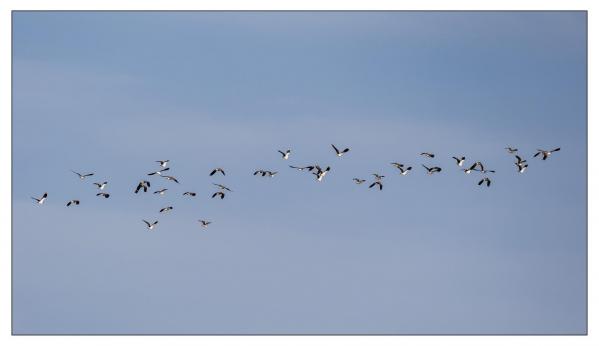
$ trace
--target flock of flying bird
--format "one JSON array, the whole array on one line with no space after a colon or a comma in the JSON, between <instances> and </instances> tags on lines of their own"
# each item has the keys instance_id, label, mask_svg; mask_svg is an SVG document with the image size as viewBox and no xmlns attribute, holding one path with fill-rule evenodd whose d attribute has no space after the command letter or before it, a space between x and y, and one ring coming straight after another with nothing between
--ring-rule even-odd
<instances>
[{"instance_id":1,"label":"flock of flying bird","mask_svg":"<svg viewBox=\"0 0 599 346\"><path fill-rule=\"evenodd\" d=\"M322 181L331 168L327 166L325 170L317 164L303 167L290 165L289 167L300 171L306 170L315 176L316 181ZM178 184L180 183L174 176L162 174L170 170L169 160L157 160L160 169L146 174L150 176L157 176ZM514 155L516 160L515 165L518 173L524 173L528 165L527 160L519 156L517 148L505 147L508 153ZM496 172L485 168L484 164L478 161L468 167L460 169L467 175L474 171L484 174ZM224 199L227 193L233 191L223 184L213 183L217 190L210 197ZM559 147L552 150L537 149L533 157L539 157L544 161L555 152L560 151ZM110 194L104 191L109 182L93 182L98 190L97 197L109 198ZM406 175L412 170L411 166L392 161L391 165L398 169L400 175ZM144 179L139 182L133 192L137 194L142 190L145 194L151 186L151 182ZM378 187L381 191L383 187L382 181L385 176L374 172L374 180L368 188ZM273 177L279 172L259 169L252 174L264 177ZM429 175L441 172L442 168L435 166L429 167L421 164ZM337 157L341 157L349 152L349 148L339 150L335 145L331 145ZM466 161L465 156L453 156L457 166L463 168ZM153 230L158 224L158 220L151 222L142 219L148 230ZM30 197L40 205L44 204L48 196L47 192L38 198ZM484 184L489 188L491 184L491 179L485 175L478 183L479 186ZM226 177L225 169L219 167L212 170L209 175L221 174ZM289 149L285 151L278 150L284 160L288 160L292 151ZM66 203L67 208L81 204L78 199L73 199ZM81 180L94 175L94 173L83 174L73 171ZM167 206L159 210L160 215L173 210L173 206ZM169 189L163 188L152 192L153 194L164 195ZM199 224L206 229L211 221L200 219ZM423 152L419 155L428 158L436 158L433 153ZM196 192L186 191L182 195L192 197L197 196ZM365 183L366 179L352 178L356 184Z\"/></svg>"}]
</instances>

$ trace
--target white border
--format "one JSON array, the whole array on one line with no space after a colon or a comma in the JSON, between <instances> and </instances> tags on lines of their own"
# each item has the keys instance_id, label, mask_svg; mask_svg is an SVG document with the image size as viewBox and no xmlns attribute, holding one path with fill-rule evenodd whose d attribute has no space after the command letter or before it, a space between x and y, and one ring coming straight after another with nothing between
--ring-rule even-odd
<instances>
[{"instance_id":1,"label":"white border","mask_svg":"<svg viewBox=\"0 0 599 346\"><path fill-rule=\"evenodd\" d=\"M18 10L588 10L589 40L588 44L589 78L588 100L589 152L597 152L597 140L593 138L597 128L594 117L593 82L597 82L597 73L590 63L596 59L594 52L597 46L597 25L592 21L594 12L599 6L597 1L532 1L528 0L480 1L437 1L369 0L365 1L345 0L294 0L290 1L262 0L245 1L241 0L201 1L177 0L164 1L148 0L144 1L128 0L90 0L86 1L66 0L51 1L17 0L0 1L0 119L0 161L7 165L0 172L0 194L1 198L0 218L2 225L0 236L0 271L1 275L0 296L0 344L5 345L39 344L50 345L99 345L118 343L153 345L196 345L200 342L212 345L229 345L233 344L258 345L340 344L345 345L392 345L400 343L412 345L517 345L521 344L544 345L599 345L597 319L595 313L598 293L597 276L597 236L592 235L598 220L592 212L596 206L596 183L589 179L589 307L588 336L97 336L11 336L10 245L10 210L11 200L10 189L11 173L7 166L10 166L11 62L11 10ZM596 162L591 155L588 164L589 172L598 171Z\"/></svg>"}]
</instances>

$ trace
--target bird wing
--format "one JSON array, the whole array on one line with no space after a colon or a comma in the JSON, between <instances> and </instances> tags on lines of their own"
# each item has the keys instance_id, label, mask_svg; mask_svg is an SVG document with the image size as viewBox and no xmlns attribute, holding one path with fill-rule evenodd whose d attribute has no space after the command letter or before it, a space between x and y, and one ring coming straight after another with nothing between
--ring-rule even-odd
<instances>
[{"instance_id":1,"label":"bird wing","mask_svg":"<svg viewBox=\"0 0 599 346\"><path fill-rule=\"evenodd\" d=\"M331 144L336 153L339 154L339 149L338 151L337 147L332 144Z\"/></svg>"}]
</instances>

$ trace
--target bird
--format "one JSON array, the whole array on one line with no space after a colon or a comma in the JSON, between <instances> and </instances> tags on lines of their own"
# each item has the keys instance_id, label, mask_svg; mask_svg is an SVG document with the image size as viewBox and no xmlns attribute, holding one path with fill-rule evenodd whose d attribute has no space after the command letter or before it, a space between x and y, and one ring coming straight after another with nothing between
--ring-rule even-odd
<instances>
[{"instance_id":1,"label":"bird","mask_svg":"<svg viewBox=\"0 0 599 346\"><path fill-rule=\"evenodd\" d=\"M554 152L560 151L561 148L558 147L558 148L551 150L547 150L537 149L537 153L532 157L536 157L541 154L542 154L542 160L545 160Z\"/></svg>"},{"instance_id":2,"label":"bird","mask_svg":"<svg viewBox=\"0 0 599 346\"><path fill-rule=\"evenodd\" d=\"M289 149L284 152L280 150L277 151L280 153L281 153L283 159L286 160L288 159L291 152L291 150Z\"/></svg>"},{"instance_id":3,"label":"bird","mask_svg":"<svg viewBox=\"0 0 599 346\"><path fill-rule=\"evenodd\" d=\"M163 188L163 189L155 191L152 193L157 194L164 195L167 190L168 190L167 188Z\"/></svg>"},{"instance_id":4,"label":"bird","mask_svg":"<svg viewBox=\"0 0 599 346\"><path fill-rule=\"evenodd\" d=\"M213 198L217 196L220 196L221 199L224 199L225 195L226 194L222 191L217 191L219 192L215 192L212 196L211 198Z\"/></svg>"},{"instance_id":5,"label":"bird","mask_svg":"<svg viewBox=\"0 0 599 346\"><path fill-rule=\"evenodd\" d=\"M400 170L400 174L403 175L407 175L412 168L410 165L409 167L405 168L400 167L399 170Z\"/></svg>"},{"instance_id":6,"label":"bird","mask_svg":"<svg viewBox=\"0 0 599 346\"><path fill-rule=\"evenodd\" d=\"M174 181L175 183L179 183L179 182L175 177L171 176L161 176L164 178L170 181Z\"/></svg>"},{"instance_id":7,"label":"bird","mask_svg":"<svg viewBox=\"0 0 599 346\"><path fill-rule=\"evenodd\" d=\"M209 224L213 223L210 221L202 220L198 220L201 224L202 227L207 228Z\"/></svg>"},{"instance_id":8,"label":"bird","mask_svg":"<svg viewBox=\"0 0 599 346\"><path fill-rule=\"evenodd\" d=\"M484 178L478 182L478 184L479 186L484 183L486 182L487 187L489 187L491 183L491 180L487 177Z\"/></svg>"},{"instance_id":9,"label":"bird","mask_svg":"<svg viewBox=\"0 0 599 346\"><path fill-rule=\"evenodd\" d=\"M434 173L439 172L442 170L440 167L432 167L430 168L424 165L421 165L429 172L427 172L429 175Z\"/></svg>"},{"instance_id":10,"label":"bird","mask_svg":"<svg viewBox=\"0 0 599 346\"><path fill-rule=\"evenodd\" d=\"M375 177L375 181L380 181L385 177L384 175L380 175L376 173L373 173L375 174L371 174Z\"/></svg>"},{"instance_id":11,"label":"bird","mask_svg":"<svg viewBox=\"0 0 599 346\"><path fill-rule=\"evenodd\" d=\"M196 193L194 192L184 192L183 194L184 196L188 196L195 197L196 195Z\"/></svg>"},{"instance_id":12,"label":"bird","mask_svg":"<svg viewBox=\"0 0 599 346\"><path fill-rule=\"evenodd\" d=\"M528 166L528 164L520 163L514 163L517 167L519 173L524 173L524 172Z\"/></svg>"},{"instance_id":13,"label":"bird","mask_svg":"<svg viewBox=\"0 0 599 346\"><path fill-rule=\"evenodd\" d=\"M160 173L166 171L170 170L170 167L169 167L162 169L158 171L152 172L147 174L148 176L157 175L163 175Z\"/></svg>"},{"instance_id":14,"label":"bird","mask_svg":"<svg viewBox=\"0 0 599 346\"><path fill-rule=\"evenodd\" d=\"M518 164L518 165L523 163L528 162L520 157L521 156L515 155L515 156L517 160L516 164Z\"/></svg>"},{"instance_id":15,"label":"bird","mask_svg":"<svg viewBox=\"0 0 599 346\"><path fill-rule=\"evenodd\" d=\"M313 166L299 167L290 165L289 167L296 169L300 171L304 171L302 170L307 169L309 171L311 171L315 169L315 166Z\"/></svg>"},{"instance_id":16,"label":"bird","mask_svg":"<svg viewBox=\"0 0 599 346\"><path fill-rule=\"evenodd\" d=\"M101 193L97 193L96 196L101 196L105 198L109 198L110 196L110 194L109 193L99 192Z\"/></svg>"},{"instance_id":17,"label":"bird","mask_svg":"<svg viewBox=\"0 0 599 346\"><path fill-rule=\"evenodd\" d=\"M382 190L383 189L383 185L381 181L376 181L374 182L368 187L371 188L376 185L380 186L379 187L379 190Z\"/></svg>"},{"instance_id":18,"label":"bird","mask_svg":"<svg viewBox=\"0 0 599 346\"><path fill-rule=\"evenodd\" d=\"M456 160L457 165L461 167L464 163L466 158L463 156L458 158L458 157L453 156L452 158Z\"/></svg>"},{"instance_id":19,"label":"bird","mask_svg":"<svg viewBox=\"0 0 599 346\"><path fill-rule=\"evenodd\" d=\"M134 192L134 193L138 193L140 189L144 188L143 189L144 192L148 192L147 191L150 186L150 182L145 180L142 180L138 185Z\"/></svg>"},{"instance_id":20,"label":"bird","mask_svg":"<svg viewBox=\"0 0 599 346\"><path fill-rule=\"evenodd\" d=\"M344 155L345 154L351 150L348 148L346 148L341 151L335 146L336 145L331 144L336 153L337 156L340 157Z\"/></svg>"},{"instance_id":21,"label":"bird","mask_svg":"<svg viewBox=\"0 0 599 346\"><path fill-rule=\"evenodd\" d=\"M158 164L162 167L166 167L167 165L170 161L171 160L159 160L154 162L160 163Z\"/></svg>"},{"instance_id":22,"label":"bird","mask_svg":"<svg viewBox=\"0 0 599 346\"><path fill-rule=\"evenodd\" d=\"M503 149L505 149L509 152L507 153L513 154L519 151L518 150L517 148L507 147L505 148Z\"/></svg>"},{"instance_id":23,"label":"bird","mask_svg":"<svg viewBox=\"0 0 599 346\"><path fill-rule=\"evenodd\" d=\"M479 171L484 174L491 173L495 173L495 170L483 170L485 169Z\"/></svg>"},{"instance_id":24,"label":"bird","mask_svg":"<svg viewBox=\"0 0 599 346\"><path fill-rule=\"evenodd\" d=\"M404 168L404 164L403 164L396 162L391 162L393 163L389 163L399 169L401 169L403 166Z\"/></svg>"},{"instance_id":25,"label":"bird","mask_svg":"<svg viewBox=\"0 0 599 346\"><path fill-rule=\"evenodd\" d=\"M330 169L330 167L328 167L324 170L322 170L318 165L316 166L317 172L311 173L314 174L316 176L316 180L320 182L324 177Z\"/></svg>"},{"instance_id":26,"label":"bird","mask_svg":"<svg viewBox=\"0 0 599 346\"><path fill-rule=\"evenodd\" d=\"M92 184L96 185L99 190L103 190L106 186L108 182L106 180L105 182L99 183L94 183Z\"/></svg>"},{"instance_id":27,"label":"bird","mask_svg":"<svg viewBox=\"0 0 599 346\"><path fill-rule=\"evenodd\" d=\"M71 201L67 202L66 206L68 207L72 205L79 205L80 203L80 201L78 200L69 200Z\"/></svg>"},{"instance_id":28,"label":"bird","mask_svg":"<svg viewBox=\"0 0 599 346\"><path fill-rule=\"evenodd\" d=\"M168 206L163 208L162 207L159 211L160 213L164 213L169 211L173 209L173 207L172 206Z\"/></svg>"},{"instance_id":29,"label":"bird","mask_svg":"<svg viewBox=\"0 0 599 346\"><path fill-rule=\"evenodd\" d=\"M81 180L82 180L87 177L89 176L93 176L95 174L93 173L81 174L72 170L70 171L78 175Z\"/></svg>"},{"instance_id":30,"label":"bird","mask_svg":"<svg viewBox=\"0 0 599 346\"><path fill-rule=\"evenodd\" d=\"M476 169L477 165L480 169L478 169L479 171L483 171L484 169L484 168L483 164L479 161L478 161L474 163L472 167L472 170L478 170Z\"/></svg>"},{"instance_id":31,"label":"bird","mask_svg":"<svg viewBox=\"0 0 599 346\"><path fill-rule=\"evenodd\" d=\"M357 178L353 178L353 181L357 184L361 184L365 182L367 180Z\"/></svg>"},{"instance_id":32,"label":"bird","mask_svg":"<svg viewBox=\"0 0 599 346\"><path fill-rule=\"evenodd\" d=\"M218 184L214 183L212 184L218 187L222 190L225 190L233 192L232 191L232 190L225 186L221 184Z\"/></svg>"},{"instance_id":33,"label":"bird","mask_svg":"<svg viewBox=\"0 0 599 346\"><path fill-rule=\"evenodd\" d=\"M158 224L158 221L153 221L155 222L151 223L145 220L142 220L147 226L148 229L151 230Z\"/></svg>"},{"instance_id":34,"label":"bird","mask_svg":"<svg viewBox=\"0 0 599 346\"><path fill-rule=\"evenodd\" d=\"M434 158L435 156L434 154L426 152L424 152L420 153L421 156L425 156L429 158Z\"/></svg>"},{"instance_id":35,"label":"bird","mask_svg":"<svg viewBox=\"0 0 599 346\"><path fill-rule=\"evenodd\" d=\"M259 174L263 176L263 177L267 176L272 177L278 173L279 172L275 172L263 170L257 170L259 171L255 171L253 175L257 175Z\"/></svg>"},{"instance_id":36,"label":"bird","mask_svg":"<svg viewBox=\"0 0 599 346\"><path fill-rule=\"evenodd\" d=\"M30 197L35 200L36 200L39 205L40 203L40 205L44 203L47 198L48 194L49 193L45 193L40 198Z\"/></svg>"},{"instance_id":37,"label":"bird","mask_svg":"<svg viewBox=\"0 0 599 346\"><path fill-rule=\"evenodd\" d=\"M465 174L470 174L473 169L474 171L477 165L477 163L474 163L473 165L466 169L461 169L463 170Z\"/></svg>"},{"instance_id":38,"label":"bird","mask_svg":"<svg viewBox=\"0 0 599 346\"><path fill-rule=\"evenodd\" d=\"M225 176L225 171L221 168L216 168L208 175L212 176L216 173L218 172L222 173L223 176Z\"/></svg>"}]
</instances>

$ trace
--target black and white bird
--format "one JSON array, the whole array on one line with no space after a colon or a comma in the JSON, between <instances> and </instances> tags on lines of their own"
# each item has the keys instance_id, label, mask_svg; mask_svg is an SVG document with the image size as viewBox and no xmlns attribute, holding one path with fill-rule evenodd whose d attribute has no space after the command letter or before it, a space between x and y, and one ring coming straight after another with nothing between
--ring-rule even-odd
<instances>
[{"instance_id":1,"label":"black and white bird","mask_svg":"<svg viewBox=\"0 0 599 346\"><path fill-rule=\"evenodd\" d=\"M419 154L422 156L424 156L429 158L433 158L436 156L433 153L423 152Z\"/></svg>"},{"instance_id":2,"label":"black and white bird","mask_svg":"<svg viewBox=\"0 0 599 346\"><path fill-rule=\"evenodd\" d=\"M526 160L521 158L520 156L516 155L515 156L515 157L517 160L516 164L519 165L523 163L524 163L528 162Z\"/></svg>"},{"instance_id":3,"label":"black and white bird","mask_svg":"<svg viewBox=\"0 0 599 346\"><path fill-rule=\"evenodd\" d=\"M162 167L166 167L167 165L170 161L171 160L158 160L154 162L160 163L158 164Z\"/></svg>"},{"instance_id":4,"label":"black and white bird","mask_svg":"<svg viewBox=\"0 0 599 346\"><path fill-rule=\"evenodd\" d=\"M81 180L85 179L87 177L95 175L93 174L95 173L91 173L83 174L79 173L72 170L70 171L74 173L77 175L78 175Z\"/></svg>"},{"instance_id":5,"label":"black and white bird","mask_svg":"<svg viewBox=\"0 0 599 346\"><path fill-rule=\"evenodd\" d=\"M266 170L258 170L254 172L253 175L260 175L264 177L267 176L272 177L278 173L279 172L274 172Z\"/></svg>"},{"instance_id":6,"label":"black and white bird","mask_svg":"<svg viewBox=\"0 0 599 346\"><path fill-rule=\"evenodd\" d=\"M524 173L524 172L528 166L528 164L524 163L514 163L517 167L519 173Z\"/></svg>"},{"instance_id":7,"label":"black and white bird","mask_svg":"<svg viewBox=\"0 0 599 346\"><path fill-rule=\"evenodd\" d=\"M164 195L167 190L168 190L167 188L163 188L163 189L155 191L152 193L157 194Z\"/></svg>"},{"instance_id":8,"label":"black and white bird","mask_svg":"<svg viewBox=\"0 0 599 346\"><path fill-rule=\"evenodd\" d=\"M147 174L148 176L159 175L163 175L160 173L170 170L170 167L168 167L163 169L162 169L158 171L152 172Z\"/></svg>"},{"instance_id":9,"label":"black and white bird","mask_svg":"<svg viewBox=\"0 0 599 346\"><path fill-rule=\"evenodd\" d=\"M452 158L456 160L456 164L461 167L464 163L466 158L464 156L458 157L453 156Z\"/></svg>"},{"instance_id":10,"label":"black and white bird","mask_svg":"<svg viewBox=\"0 0 599 346\"><path fill-rule=\"evenodd\" d=\"M479 186L484 183L486 182L487 187L489 187L491 183L491 180L487 177L484 178L478 182L478 184Z\"/></svg>"},{"instance_id":11,"label":"black and white bird","mask_svg":"<svg viewBox=\"0 0 599 346\"><path fill-rule=\"evenodd\" d=\"M404 166L405 165L397 162L393 162L391 163L390 164L399 169L403 168Z\"/></svg>"},{"instance_id":12,"label":"black and white bird","mask_svg":"<svg viewBox=\"0 0 599 346\"><path fill-rule=\"evenodd\" d=\"M537 153L533 155L535 156L533 157L537 157L538 155L542 155L542 160L545 160L554 152L560 151L561 148L558 147L558 148L551 150L549 150L537 149Z\"/></svg>"},{"instance_id":13,"label":"black and white bird","mask_svg":"<svg viewBox=\"0 0 599 346\"><path fill-rule=\"evenodd\" d=\"M477 163L474 163L473 165L466 169L461 169L463 170L465 174L469 174L477 167Z\"/></svg>"},{"instance_id":14,"label":"black and white bird","mask_svg":"<svg viewBox=\"0 0 599 346\"><path fill-rule=\"evenodd\" d=\"M201 224L202 227L207 228L209 224L213 223L210 221L202 220L198 220Z\"/></svg>"},{"instance_id":15,"label":"black and white bird","mask_svg":"<svg viewBox=\"0 0 599 346\"><path fill-rule=\"evenodd\" d=\"M368 187L370 188L375 187L373 186L377 185L379 186L379 190L382 190L383 189L383 185L381 181L379 180L374 182Z\"/></svg>"},{"instance_id":16,"label":"black and white bird","mask_svg":"<svg viewBox=\"0 0 599 346\"><path fill-rule=\"evenodd\" d=\"M320 182L324 177L330 170L330 167L327 167L325 170L321 169L318 165L316 166L317 172L316 172L311 173L314 174L316 176L316 180Z\"/></svg>"},{"instance_id":17,"label":"black and white bird","mask_svg":"<svg viewBox=\"0 0 599 346\"><path fill-rule=\"evenodd\" d=\"M439 167L430 167L430 168L424 165L421 165L428 171L426 172L430 175L433 174L437 172L441 172L442 169Z\"/></svg>"},{"instance_id":18,"label":"black and white bird","mask_svg":"<svg viewBox=\"0 0 599 346\"><path fill-rule=\"evenodd\" d=\"M513 154L519 151L518 150L517 148L507 147L505 148L503 149L505 149L509 152L507 153Z\"/></svg>"},{"instance_id":19,"label":"black and white bird","mask_svg":"<svg viewBox=\"0 0 599 346\"><path fill-rule=\"evenodd\" d=\"M222 190L225 190L233 192L232 191L232 190L225 186L221 184L218 184L214 183L212 184L218 187Z\"/></svg>"},{"instance_id":20,"label":"black and white bird","mask_svg":"<svg viewBox=\"0 0 599 346\"><path fill-rule=\"evenodd\" d=\"M216 168L208 175L212 176L216 173L218 172L222 173L223 176L225 176L225 171L221 168Z\"/></svg>"},{"instance_id":21,"label":"black and white bird","mask_svg":"<svg viewBox=\"0 0 599 346\"><path fill-rule=\"evenodd\" d=\"M281 157L285 160L287 160L288 159L291 152L291 150L289 149L284 152L280 150L277 151L283 156Z\"/></svg>"},{"instance_id":22,"label":"black and white bird","mask_svg":"<svg viewBox=\"0 0 599 346\"><path fill-rule=\"evenodd\" d=\"M151 223L145 220L142 220L147 226L148 229L151 230L158 224L158 221L153 221L155 222Z\"/></svg>"},{"instance_id":23,"label":"black and white bird","mask_svg":"<svg viewBox=\"0 0 599 346\"><path fill-rule=\"evenodd\" d=\"M39 204L40 204L40 205L44 203L47 198L48 194L46 193L44 193L40 198L30 197L33 199Z\"/></svg>"},{"instance_id":24,"label":"black and white bird","mask_svg":"<svg viewBox=\"0 0 599 346\"><path fill-rule=\"evenodd\" d=\"M218 191L213 194L211 198L216 198L214 197L218 196L222 199L224 199L225 195L226 194L222 191Z\"/></svg>"},{"instance_id":25,"label":"black and white bird","mask_svg":"<svg viewBox=\"0 0 599 346\"><path fill-rule=\"evenodd\" d=\"M385 177L384 175L380 175L376 173L371 174L375 177L375 181L380 181Z\"/></svg>"},{"instance_id":26,"label":"black and white bird","mask_svg":"<svg viewBox=\"0 0 599 346\"><path fill-rule=\"evenodd\" d=\"M169 211L173 209L173 207L172 206L168 206L163 208L162 207L159 211L160 213L164 213Z\"/></svg>"},{"instance_id":27,"label":"black and white bird","mask_svg":"<svg viewBox=\"0 0 599 346\"><path fill-rule=\"evenodd\" d=\"M67 202L66 206L68 207L72 205L79 205L80 203L80 201L78 200L71 200Z\"/></svg>"},{"instance_id":28,"label":"black and white bird","mask_svg":"<svg viewBox=\"0 0 599 346\"><path fill-rule=\"evenodd\" d=\"M167 180L172 181L174 181L175 183L179 183L179 182L175 177L171 176L161 176Z\"/></svg>"},{"instance_id":29,"label":"black and white bird","mask_svg":"<svg viewBox=\"0 0 599 346\"><path fill-rule=\"evenodd\" d=\"M110 196L110 194L109 193L99 192L101 193L97 193L96 196L101 196L105 198L109 198Z\"/></svg>"},{"instance_id":30,"label":"black and white bird","mask_svg":"<svg viewBox=\"0 0 599 346\"><path fill-rule=\"evenodd\" d=\"M482 162L478 161L474 163L472 167L474 167L471 169L476 170L482 171L484 170L484 166L483 166ZM476 167L479 167L479 169L476 169Z\"/></svg>"},{"instance_id":31,"label":"black and white bird","mask_svg":"<svg viewBox=\"0 0 599 346\"><path fill-rule=\"evenodd\" d=\"M290 165L289 167L296 169L300 171L302 171L306 169L311 172L311 171L315 169L315 166L311 166L299 167Z\"/></svg>"},{"instance_id":32,"label":"black and white bird","mask_svg":"<svg viewBox=\"0 0 599 346\"><path fill-rule=\"evenodd\" d=\"M357 178L353 178L353 181L357 184L361 184L365 182L367 180Z\"/></svg>"},{"instance_id":33,"label":"black and white bird","mask_svg":"<svg viewBox=\"0 0 599 346\"><path fill-rule=\"evenodd\" d=\"M348 148L346 148L340 151L335 145L331 144L337 156L340 157L344 155L345 154L351 150Z\"/></svg>"},{"instance_id":34,"label":"black and white bird","mask_svg":"<svg viewBox=\"0 0 599 346\"><path fill-rule=\"evenodd\" d=\"M150 182L145 180L142 180L138 185L135 190L134 193L138 193L140 189L143 189L144 192L148 192L147 191L150 186Z\"/></svg>"},{"instance_id":35,"label":"black and white bird","mask_svg":"<svg viewBox=\"0 0 599 346\"><path fill-rule=\"evenodd\" d=\"M183 193L184 196L188 196L195 197L196 195L196 193L194 192L190 192L188 191Z\"/></svg>"},{"instance_id":36,"label":"black and white bird","mask_svg":"<svg viewBox=\"0 0 599 346\"><path fill-rule=\"evenodd\" d=\"M410 166L409 166L405 168L401 167L399 168L401 176L402 175L406 175L411 171L412 167Z\"/></svg>"},{"instance_id":37,"label":"black and white bird","mask_svg":"<svg viewBox=\"0 0 599 346\"><path fill-rule=\"evenodd\" d=\"M105 182L99 183L93 183L99 190L103 190L106 186L108 183L106 180Z\"/></svg>"}]
</instances>

